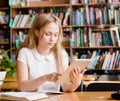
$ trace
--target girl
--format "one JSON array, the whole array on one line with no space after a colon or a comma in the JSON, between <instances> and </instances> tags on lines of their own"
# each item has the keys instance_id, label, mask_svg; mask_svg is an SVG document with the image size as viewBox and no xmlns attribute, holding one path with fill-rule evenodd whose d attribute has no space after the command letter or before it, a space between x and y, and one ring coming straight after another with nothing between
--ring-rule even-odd
<instances>
[{"instance_id":1,"label":"girl","mask_svg":"<svg viewBox=\"0 0 120 101\"><path fill-rule=\"evenodd\" d=\"M79 67L75 67L72 71L70 75L71 79L71 83L67 84L62 84L60 85L58 81L61 74L65 71L68 66L69 62L69 59L67 53L61 44L62 42L62 36L63 36L61 24L59 18L58 18L55 16L47 14L43 14L39 15L36 15L36 16L30 29L26 38L24 42L19 48L17 55L17 70L19 87L21 91L42 91L40 92L47 91L59 91L61 86L63 91L68 92L66 91L72 92L70 91L75 91L79 86L81 82L82 77L85 71L86 70L81 71L80 72Z\"/></svg>"}]
</instances>

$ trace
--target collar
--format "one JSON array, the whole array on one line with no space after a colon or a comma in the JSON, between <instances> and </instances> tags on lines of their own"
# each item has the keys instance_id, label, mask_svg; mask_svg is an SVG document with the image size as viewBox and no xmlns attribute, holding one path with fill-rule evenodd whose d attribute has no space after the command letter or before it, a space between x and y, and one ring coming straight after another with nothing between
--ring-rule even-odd
<instances>
[{"instance_id":1,"label":"collar","mask_svg":"<svg viewBox=\"0 0 120 101\"><path fill-rule=\"evenodd\" d=\"M32 49L33 56L38 60L40 61L45 59L49 61L53 61L55 58L55 56L53 52L52 51L49 55L45 56L44 56L39 53L38 52L36 49Z\"/></svg>"}]
</instances>

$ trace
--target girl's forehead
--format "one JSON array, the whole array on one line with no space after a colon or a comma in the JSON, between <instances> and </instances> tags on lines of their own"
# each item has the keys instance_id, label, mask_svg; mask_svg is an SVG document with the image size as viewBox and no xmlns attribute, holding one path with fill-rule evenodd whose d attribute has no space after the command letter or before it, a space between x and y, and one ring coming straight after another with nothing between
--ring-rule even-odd
<instances>
[{"instance_id":1,"label":"girl's forehead","mask_svg":"<svg viewBox=\"0 0 120 101\"><path fill-rule=\"evenodd\" d=\"M59 29L59 25L55 23L50 23L48 24L42 28L46 30L49 29L50 30L51 28L51 30L55 29Z\"/></svg>"},{"instance_id":2,"label":"girl's forehead","mask_svg":"<svg viewBox=\"0 0 120 101\"><path fill-rule=\"evenodd\" d=\"M52 31L53 32L59 32L60 29L58 25L56 24L49 24L45 26L40 28L40 32Z\"/></svg>"},{"instance_id":3,"label":"girl's forehead","mask_svg":"<svg viewBox=\"0 0 120 101\"><path fill-rule=\"evenodd\" d=\"M46 26L41 26L41 28L39 30L40 32L53 31L59 32L60 28L60 27L57 23L53 22L51 22L45 25Z\"/></svg>"},{"instance_id":4,"label":"girl's forehead","mask_svg":"<svg viewBox=\"0 0 120 101\"><path fill-rule=\"evenodd\" d=\"M45 27L48 26L54 26L52 25L57 26L58 26L58 24L54 22L51 22L47 24L46 23Z\"/></svg>"}]
</instances>

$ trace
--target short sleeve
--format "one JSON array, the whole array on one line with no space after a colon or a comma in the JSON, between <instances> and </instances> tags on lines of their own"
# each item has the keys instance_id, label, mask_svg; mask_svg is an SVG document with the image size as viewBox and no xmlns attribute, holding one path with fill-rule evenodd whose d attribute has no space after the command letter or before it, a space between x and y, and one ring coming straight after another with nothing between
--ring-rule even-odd
<instances>
[{"instance_id":1,"label":"short sleeve","mask_svg":"<svg viewBox=\"0 0 120 101\"><path fill-rule=\"evenodd\" d=\"M66 51L64 50L62 53L62 61L65 68L66 71L67 66L68 68L69 62L69 57Z\"/></svg>"},{"instance_id":2,"label":"short sleeve","mask_svg":"<svg viewBox=\"0 0 120 101\"><path fill-rule=\"evenodd\" d=\"M18 54L17 61L23 62L23 63L27 64L27 55L24 48L20 49L20 50Z\"/></svg>"}]
</instances>

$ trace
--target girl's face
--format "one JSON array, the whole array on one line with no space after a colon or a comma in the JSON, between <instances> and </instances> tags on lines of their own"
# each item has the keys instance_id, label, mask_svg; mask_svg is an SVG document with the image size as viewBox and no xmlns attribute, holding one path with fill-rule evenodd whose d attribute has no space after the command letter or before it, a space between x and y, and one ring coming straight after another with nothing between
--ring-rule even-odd
<instances>
[{"instance_id":1,"label":"girl's face","mask_svg":"<svg viewBox=\"0 0 120 101\"><path fill-rule=\"evenodd\" d=\"M56 23L52 22L51 23L42 28L41 29L38 33L37 37L38 35L38 46L43 48L44 49L49 49L53 48L57 41L58 41L59 33L59 27ZM44 36L41 38L40 39L40 34Z\"/></svg>"}]
</instances>

